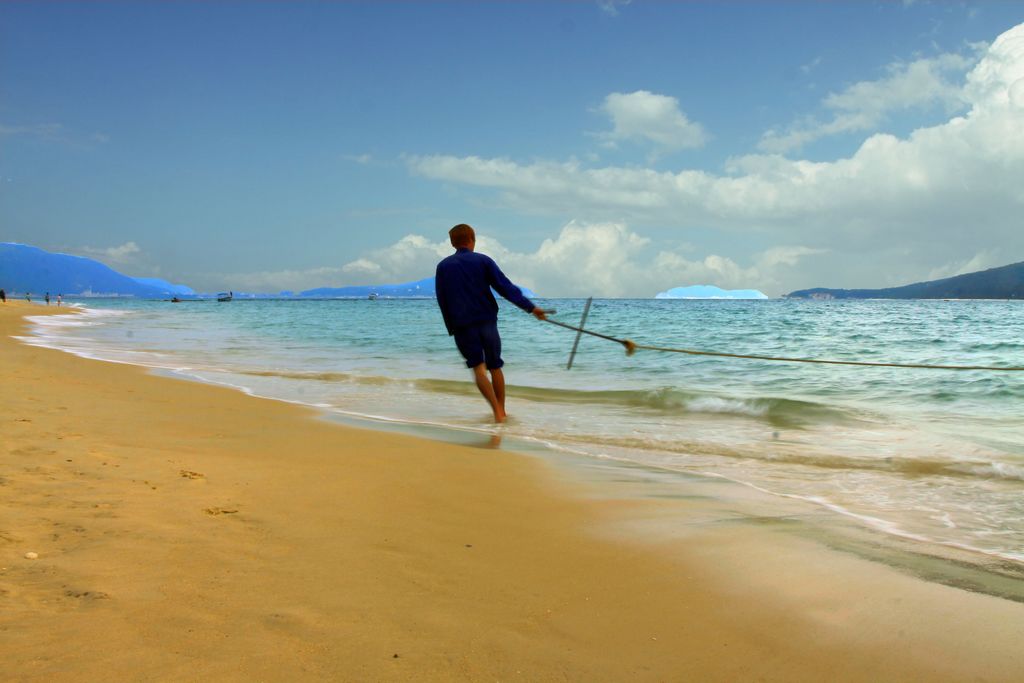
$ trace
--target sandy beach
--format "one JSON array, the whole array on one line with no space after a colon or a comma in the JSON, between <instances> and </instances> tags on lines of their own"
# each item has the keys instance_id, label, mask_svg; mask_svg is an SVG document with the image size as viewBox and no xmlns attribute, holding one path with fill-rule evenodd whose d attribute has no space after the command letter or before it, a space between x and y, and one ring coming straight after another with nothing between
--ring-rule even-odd
<instances>
[{"instance_id":1,"label":"sandy beach","mask_svg":"<svg viewBox=\"0 0 1024 683\"><path fill-rule=\"evenodd\" d=\"M939 584L810 540L779 534L769 526L710 524L684 534L644 532L652 520L699 518L709 510L700 500L649 501L626 498L573 478L539 458L331 424L309 409L19 343L10 337L25 333L24 315L58 312L18 301L0 307L0 658L4 681L224 681L367 680L682 681L687 680L1020 681L1024 676L1024 603Z\"/></svg>"}]
</instances>

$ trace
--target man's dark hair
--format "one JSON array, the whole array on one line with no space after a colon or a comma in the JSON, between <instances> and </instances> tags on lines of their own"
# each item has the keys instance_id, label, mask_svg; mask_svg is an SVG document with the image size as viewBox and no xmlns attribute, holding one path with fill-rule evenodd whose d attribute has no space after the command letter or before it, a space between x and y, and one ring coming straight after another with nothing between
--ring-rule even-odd
<instances>
[{"instance_id":1,"label":"man's dark hair","mask_svg":"<svg viewBox=\"0 0 1024 683\"><path fill-rule=\"evenodd\" d=\"M472 227L467 224L458 224L449 230L449 235L452 246L456 248L467 247L475 240L475 233Z\"/></svg>"}]
</instances>

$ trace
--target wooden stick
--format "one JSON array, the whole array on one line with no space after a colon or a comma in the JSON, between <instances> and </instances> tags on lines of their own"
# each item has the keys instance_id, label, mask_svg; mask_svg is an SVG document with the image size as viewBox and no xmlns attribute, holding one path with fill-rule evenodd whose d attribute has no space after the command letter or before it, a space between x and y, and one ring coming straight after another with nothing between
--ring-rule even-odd
<instances>
[{"instance_id":1,"label":"wooden stick","mask_svg":"<svg viewBox=\"0 0 1024 683\"><path fill-rule=\"evenodd\" d=\"M592 301L592 297L589 297L586 302L579 326L571 351L567 365L567 370L571 370L580 340L582 336L586 320L588 316Z\"/></svg>"}]
</instances>

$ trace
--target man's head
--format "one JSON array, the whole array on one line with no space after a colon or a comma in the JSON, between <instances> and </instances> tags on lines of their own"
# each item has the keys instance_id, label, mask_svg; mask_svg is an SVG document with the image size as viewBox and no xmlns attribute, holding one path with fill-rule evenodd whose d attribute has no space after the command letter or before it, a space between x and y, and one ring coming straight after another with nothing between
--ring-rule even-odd
<instances>
[{"instance_id":1,"label":"man's head","mask_svg":"<svg viewBox=\"0 0 1024 683\"><path fill-rule=\"evenodd\" d=\"M473 249L475 245L475 233L472 227L467 224L458 224L449 230L450 242L455 249L464 248Z\"/></svg>"}]
</instances>

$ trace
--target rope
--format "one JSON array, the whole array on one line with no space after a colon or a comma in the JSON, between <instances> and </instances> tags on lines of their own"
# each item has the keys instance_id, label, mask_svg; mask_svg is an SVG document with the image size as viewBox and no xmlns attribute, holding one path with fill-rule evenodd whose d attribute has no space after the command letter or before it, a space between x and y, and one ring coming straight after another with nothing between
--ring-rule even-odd
<instances>
[{"instance_id":1,"label":"rope","mask_svg":"<svg viewBox=\"0 0 1024 683\"><path fill-rule=\"evenodd\" d=\"M951 370L1024 371L1024 367L979 366L959 365L937 365L902 363L893 363L783 357L729 353L638 344L628 339L621 339L550 319L545 320L550 323L574 331L621 344L625 349L626 355L632 355L637 350L646 350L693 355L769 361L880 367Z\"/></svg>"}]
</instances>

